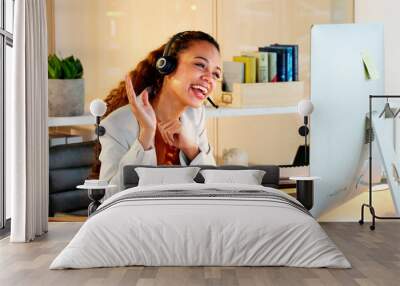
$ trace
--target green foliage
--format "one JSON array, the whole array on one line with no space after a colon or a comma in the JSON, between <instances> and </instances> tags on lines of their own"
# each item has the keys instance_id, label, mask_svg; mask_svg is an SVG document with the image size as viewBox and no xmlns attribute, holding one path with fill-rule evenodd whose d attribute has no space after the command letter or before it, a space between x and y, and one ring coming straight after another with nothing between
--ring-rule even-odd
<instances>
[{"instance_id":1,"label":"green foliage","mask_svg":"<svg viewBox=\"0 0 400 286\"><path fill-rule=\"evenodd\" d=\"M62 59L59 58L55 55L49 55L48 60L48 79L77 79L82 78L83 74L83 68L81 63L79 59L76 59L72 56Z\"/></svg>"},{"instance_id":2,"label":"green foliage","mask_svg":"<svg viewBox=\"0 0 400 286\"><path fill-rule=\"evenodd\" d=\"M59 58L55 55L49 55L48 58L48 78L51 79L58 79L62 78L61 62Z\"/></svg>"}]
</instances>

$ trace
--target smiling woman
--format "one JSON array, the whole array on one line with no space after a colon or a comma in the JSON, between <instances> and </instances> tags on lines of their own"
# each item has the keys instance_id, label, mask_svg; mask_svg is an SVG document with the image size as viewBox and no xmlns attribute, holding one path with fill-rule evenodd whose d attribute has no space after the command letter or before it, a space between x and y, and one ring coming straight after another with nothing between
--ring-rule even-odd
<instances>
[{"instance_id":1,"label":"smiling woman","mask_svg":"<svg viewBox=\"0 0 400 286\"><path fill-rule=\"evenodd\" d=\"M186 31L174 35L168 42L152 52L143 60L139 63L135 69L127 74L124 81L120 82L119 86L111 91L105 100L108 106L108 110L102 123L106 130L106 134L100 138L102 150L100 156L101 165L99 178L119 186L119 181L122 167L127 164L160 165L197 165L201 164L216 165L212 153L212 149L209 144L205 127L205 111L203 103L216 87L216 82L221 76L221 60L218 43L209 35L200 31ZM106 197L113 195L109 193Z\"/></svg>"}]
</instances>

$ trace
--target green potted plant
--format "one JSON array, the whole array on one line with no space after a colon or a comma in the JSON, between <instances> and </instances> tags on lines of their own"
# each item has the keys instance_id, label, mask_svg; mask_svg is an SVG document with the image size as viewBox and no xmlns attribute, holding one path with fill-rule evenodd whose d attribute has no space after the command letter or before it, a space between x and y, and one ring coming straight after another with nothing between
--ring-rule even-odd
<instances>
[{"instance_id":1,"label":"green potted plant","mask_svg":"<svg viewBox=\"0 0 400 286\"><path fill-rule=\"evenodd\" d=\"M84 91L83 68L80 60L71 56L61 59L55 55L48 55L48 79L49 116L78 116L83 114L84 110L84 104L85 100L84 95Z\"/></svg>"}]
</instances>

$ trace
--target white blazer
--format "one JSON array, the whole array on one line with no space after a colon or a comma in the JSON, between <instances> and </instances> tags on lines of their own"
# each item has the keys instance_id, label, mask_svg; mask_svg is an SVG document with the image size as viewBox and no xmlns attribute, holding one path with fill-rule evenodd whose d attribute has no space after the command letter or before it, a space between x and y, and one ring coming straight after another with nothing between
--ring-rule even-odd
<instances>
[{"instance_id":1,"label":"white blazer","mask_svg":"<svg viewBox=\"0 0 400 286\"><path fill-rule=\"evenodd\" d=\"M128 104L110 113L105 119L101 121L101 125L105 128L105 135L100 137L100 141L102 149L99 158L101 162L100 179L105 180L119 187L106 190L105 199L117 192L121 191L122 173L123 166L128 165L157 165L156 152L154 148L145 151L138 139L139 133L139 125ZM181 121L183 128L188 131L188 135L192 137L193 141L197 143L201 152L190 162L182 151L178 152L181 166L194 165L216 165L211 146L209 145L205 125L205 109L203 105L198 108L188 107L181 116ZM142 105L143 103L139 96L136 101Z\"/></svg>"}]
</instances>

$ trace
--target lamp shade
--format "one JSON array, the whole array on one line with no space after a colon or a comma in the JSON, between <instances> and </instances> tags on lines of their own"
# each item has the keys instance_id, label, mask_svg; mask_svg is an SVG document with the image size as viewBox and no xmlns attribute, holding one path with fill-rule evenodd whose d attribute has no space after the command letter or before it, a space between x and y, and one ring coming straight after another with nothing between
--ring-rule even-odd
<instances>
[{"instance_id":1,"label":"lamp shade","mask_svg":"<svg viewBox=\"0 0 400 286\"><path fill-rule=\"evenodd\" d=\"M311 114L313 111L314 107L311 101L309 100L301 100L298 104L297 109L298 107L298 113L303 116L307 116Z\"/></svg>"},{"instance_id":2,"label":"lamp shade","mask_svg":"<svg viewBox=\"0 0 400 286\"><path fill-rule=\"evenodd\" d=\"M107 109L107 105L106 104L103 100L99 99L94 99L96 100L91 101L90 106L90 111L92 115L96 117L100 117L104 115Z\"/></svg>"}]
</instances>

